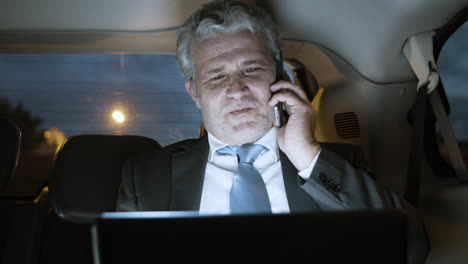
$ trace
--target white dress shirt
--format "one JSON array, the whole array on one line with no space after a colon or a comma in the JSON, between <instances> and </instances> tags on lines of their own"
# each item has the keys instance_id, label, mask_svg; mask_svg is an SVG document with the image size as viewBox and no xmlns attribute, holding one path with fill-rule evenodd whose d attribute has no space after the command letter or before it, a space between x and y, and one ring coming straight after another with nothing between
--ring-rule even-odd
<instances>
[{"instance_id":1,"label":"white dress shirt","mask_svg":"<svg viewBox=\"0 0 468 264\"><path fill-rule=\"evenodd\" d=\"M205 214L230 214L229 206L230 192L238 165L237 157L230 155L222 155L215 152L219 149L227 145L208 132L209 147L210 147L203 186L200 207L200 213ZM277 141L277 128L273 127L261 138L254 143L264 145L268 149L260 154L253 165L260 174L265 183L273 213L289 213L289 207L284 184L280 159ZM318 158L319 152L311 162L309 167L299 172L299 176L305 180L309 177Z\"/></svg>"}]
</instances>

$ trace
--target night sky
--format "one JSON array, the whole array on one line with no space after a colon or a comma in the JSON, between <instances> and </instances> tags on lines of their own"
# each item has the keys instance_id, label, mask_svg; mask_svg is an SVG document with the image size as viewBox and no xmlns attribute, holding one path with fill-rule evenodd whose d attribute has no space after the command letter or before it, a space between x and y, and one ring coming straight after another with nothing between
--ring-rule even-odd
<instances>
[{"instance_id":1,"label":"night sky","mask_svg":"<svg viewBox=\"0 0 468 264\"><path fill-rule=\"evenodd\" d=\"M43 120L42 128L47 129L55 127L63 131L67 137L79 134L131 134L149 136L164 145L186 138L198 136L198 129L201 123L201 115L185 90L183 80L178 71L174 56L166 55L127 55L105 54L0 54L0 97L6 97L12 104L21 103L36 116ZM126 120L121 124L114 121L111 114L116 109L124 113Z\"/></svg>"}]
</instances>

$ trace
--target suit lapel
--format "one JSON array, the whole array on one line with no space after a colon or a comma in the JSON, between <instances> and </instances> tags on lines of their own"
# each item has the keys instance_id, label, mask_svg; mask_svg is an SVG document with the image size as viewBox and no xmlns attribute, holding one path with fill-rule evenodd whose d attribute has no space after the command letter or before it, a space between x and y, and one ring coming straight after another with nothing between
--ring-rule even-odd
<instances>
[{"instance_id":1,"label":"suit lapel","mask_svg":"<svg viewBox=\"0 0 468 264\"><path fill-rule=\"evenodd\" d=\"M205 172L209 147L208 141L206 136L205 136L194 142L193 141L181 146L181 149L172 155L172 197L171 210L176 211L198 211L200 204Z\"/></svg>"},{"instance_id":2,"label":"suit lapel","mask_svg":"<svg viewBox=\"0 0 468 264\"><path fill-rule=\"evenodd\" d=\"M291 213L296 213L316 211L320 209L319 208L311 196L302 189L299 184L299 176L297 170L284 153L280 149L280 157L285 188L289 206Z\"/></svg>"}]
</instances>

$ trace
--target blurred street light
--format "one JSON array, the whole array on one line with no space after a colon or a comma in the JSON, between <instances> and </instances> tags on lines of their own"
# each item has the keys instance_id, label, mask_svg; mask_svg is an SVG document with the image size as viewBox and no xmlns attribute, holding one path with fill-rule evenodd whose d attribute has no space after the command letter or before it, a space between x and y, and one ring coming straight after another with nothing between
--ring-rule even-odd
<instances>
[{"instance_id":1,"label":"blurred street light","mask_svg":"<svg viewBox=\"0 0 468 264\"><path fill-rule=\"evenodd\" d=\"M112 116L116 122L121 123L123 123L125 121L125 117L122 112L118 111L114 111L112 114Z\"/></svg>"}]
</instances>

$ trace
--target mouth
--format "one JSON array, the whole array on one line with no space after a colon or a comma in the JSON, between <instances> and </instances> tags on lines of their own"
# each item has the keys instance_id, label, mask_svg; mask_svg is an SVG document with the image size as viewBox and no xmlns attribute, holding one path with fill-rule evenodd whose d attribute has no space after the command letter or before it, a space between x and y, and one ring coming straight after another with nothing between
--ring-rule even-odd
<instances>
[{"instance_id":1,"label":"mouth","mask_svg":"<svg viewBox=\"0 0 468 264\"><path fill-rule=\"evenodd\" d=\"M229 112L229 114L236 115L238 115L246 113L252 110L254 108L249 107L245 107L243 108L236 109L234 110Z\"/></svg>"}]
</instances>

